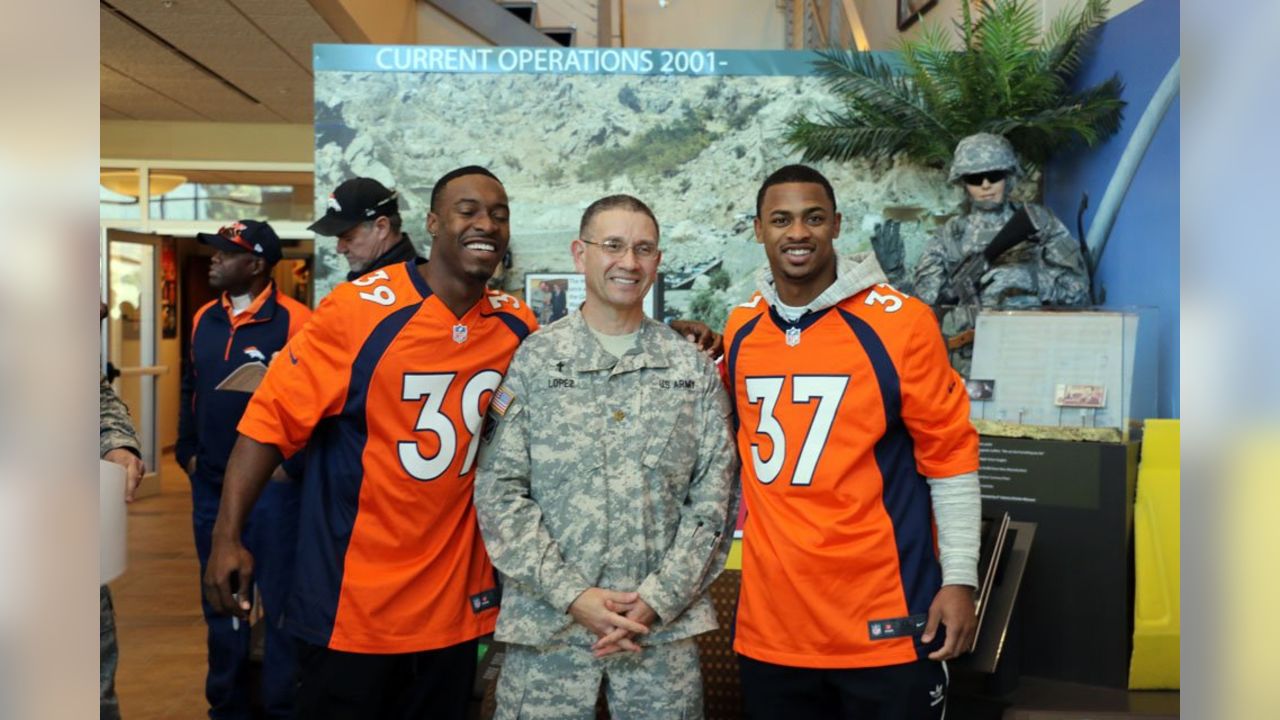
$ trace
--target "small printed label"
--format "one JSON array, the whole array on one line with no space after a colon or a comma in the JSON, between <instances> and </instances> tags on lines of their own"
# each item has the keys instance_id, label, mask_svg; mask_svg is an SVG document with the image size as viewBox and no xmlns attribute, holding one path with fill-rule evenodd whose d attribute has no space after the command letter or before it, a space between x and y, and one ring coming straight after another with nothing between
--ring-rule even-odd
<instances>
[{"instance_id":1,"label":"small printed label","mask_svg":"<svg viewBox=\"0 0 1280 720\"><path fill-rule=\"evenodd\" d=\"M927 615L922 614L905 617L870 621L868 624L869 636L871 640L879 640L906 637L922 634L927 624Z\"/></svg>"},{"instance_id":2,"label":"small printed label","mask_svg":"<svg viewBox=\"0 0 1280 720\"><path fill-rule=\"evenodd\" d=\"M497 607L500 603L500 590L496 588L492 588L471 596L470 601L473 613L479 613Z\"/></svg>"},{"instance_id":3,"label":"small printed label","mask_svg":"<svg viewBox=\"0 0 1280 720\"><path fill-rule=\"evenodd\" d=\"M1094 408L1104 408L1106 404L1106 386L1099 385L1057 384L1055 388L1055 405L1061 407Z\"/></svg>"}]
</instances>

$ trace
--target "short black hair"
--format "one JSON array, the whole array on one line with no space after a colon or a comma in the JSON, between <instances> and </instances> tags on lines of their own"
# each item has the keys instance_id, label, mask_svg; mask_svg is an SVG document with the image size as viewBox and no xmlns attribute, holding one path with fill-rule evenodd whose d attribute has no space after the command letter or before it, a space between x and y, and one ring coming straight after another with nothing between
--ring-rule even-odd
<instances>
[{"instance_id":1,"label":"short black hair","mask_svg":"<svg viewBox=\"0 0 1280 720\"><path fill-rule=\"evenodd\" d=\"M597 215L608 210L621 209L644 214L653 222L655 229L660 233L660 226L654 214L647 204L633 196L624 194L616 194L601 198L591 203L584 212L580 223L579 238L585 238L588 227Z\"/></svg>"},{"instance_id":2,"label":"short black hair","mask_svg":"<svg viewBox=\"0 0 1280 720\"><path fill-rule=\"evenodd\" d=\"M491 178L502 185L501 180L486 168L476 165L469 165L452 170L440 177L432 188L430 203L430 211L435 212L438 198L448 184L453 180L460 177L470 175L482 175Z\"/></svg>"},{"instance_id":3,"label":"short black hair","mask_svg":"<svg viewBox=\"0 0 1280 720\"><path fill-rule=\"evenodd\" d=\"M824 175L812 167L800 164L791 164L778 169L765 179L758 192L756 202L756 216L760 216L762 209L763 199L768 188L775 185L790 183L813 183L822 186L831 203L833 213L837 210L836 202L832 185Z\"/></svg>"}]
</instances>

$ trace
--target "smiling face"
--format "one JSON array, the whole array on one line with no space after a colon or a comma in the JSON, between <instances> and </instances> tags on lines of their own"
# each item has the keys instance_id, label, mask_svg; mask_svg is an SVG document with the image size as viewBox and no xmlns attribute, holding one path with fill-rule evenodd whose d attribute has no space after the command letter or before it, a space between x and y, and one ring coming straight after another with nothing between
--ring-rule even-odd
<instances>
[{"instance_id":1,"label":"smiling face","mask_svg":"<svg viewBox=\"0 0 1280 720\"><path fill-rule=\"evenodd\" d=\"M428 215L427 228L433 239L430 260L441 264L447 272L484 283L491 277L507 250L510 237L508 198L502 185L493 178L478 173L454 178L441 191L437 204Z\"/></svg>"},{"instance_id":2,"label":"smiling face","mask_svg":"<svg viewBox=\"0 0 1280 720\"><path fill-rule=\"evenodd\" d=\"M817 183L795 182L768 186L763 197L760 214L755 221L756 238L764 246L780 299L788 305L804 305L834 283L836 270L835 238L839 235L841 216L835 212L823 186Z\"/></svg>"},{"instance_id":3,"label":"smiling face","mask_svg":"<svg viewBox=\"0 0 1280 720\"><path fill-rule=\"evenodd\" d=\"M600 305L624 312L641 308L645 297L653 283L661 260L661 252L653 252L647 257L639 257L633 249L638 246L656 248L658 243L658 230L653 221L643 212L622 208L601 211L591 220L583 237L574 241L571 246L576 270L585 276L587 303ZM625 247L621 254L612 255L603 247L594 243L619 243Z\"/></svg>"}]
</instances>

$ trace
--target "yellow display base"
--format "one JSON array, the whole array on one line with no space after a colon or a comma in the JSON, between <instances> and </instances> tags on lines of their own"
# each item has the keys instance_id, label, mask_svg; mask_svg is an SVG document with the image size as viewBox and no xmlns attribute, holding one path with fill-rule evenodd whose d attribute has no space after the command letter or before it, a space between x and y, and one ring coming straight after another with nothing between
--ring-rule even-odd
<instances>
[{"instance_id":1,"label":"yellow display base","mask_svg":"<svg viewBox=\"0 0 1280 720\"><path fill-rule=\"evenodd\" d=\"M1178 420L1147 420L1145 428L1141 461L1138 473L1134 531L1136 576L1134 632L1129 684L1131 689L1176 689L1180 687L1179 663L1180 659L1180 430Z\"/></svg>"},{"instance_id":2,"label":"yellow display base","mask_svg":"<svg viewBox=\"0 0 1280 720\"><path fill-rule=\"evenodd\" d=\"M741 570L742 564L742 541L740 538L734 540L727 558L725 568L731 570Z\"/></svg>"}]
</instances>

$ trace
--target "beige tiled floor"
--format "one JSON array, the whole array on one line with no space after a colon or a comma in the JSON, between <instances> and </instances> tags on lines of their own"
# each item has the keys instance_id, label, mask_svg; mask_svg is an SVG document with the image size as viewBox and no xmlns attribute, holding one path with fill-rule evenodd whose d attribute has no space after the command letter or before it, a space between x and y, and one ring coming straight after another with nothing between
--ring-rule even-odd
<instances>
[{"instance_id":1,"label":"beige tiled floor","mask_svg":"<svg viewBox=\"0 0 1280 720\"><path fill-rule=\"evenodd\" d=\"M207 709L203 694L205 667L205 629L199 605L199 572L192 533L189 483L169 454L162 461L160 495L137 501L129 507L129 556L127 572L111 585L116 610L120 652L117 686L123 717L129 720L205 718Z\"/></svg>"}]
</instances>

